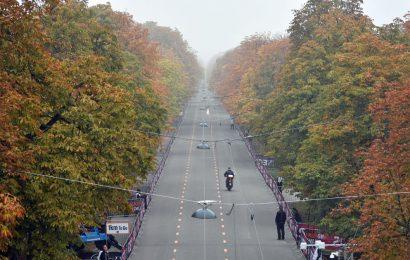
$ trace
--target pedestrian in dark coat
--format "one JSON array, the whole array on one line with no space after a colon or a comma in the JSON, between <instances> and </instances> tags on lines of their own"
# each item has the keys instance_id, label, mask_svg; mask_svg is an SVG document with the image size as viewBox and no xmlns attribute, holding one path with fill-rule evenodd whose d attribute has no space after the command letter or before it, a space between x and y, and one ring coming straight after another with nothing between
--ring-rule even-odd
<instances>
[{"instance_id":1,"label":"pedestrian in dark coat","mask_svg":"<svg viewBox=\"0 0 410 260\"><path fill-rule=\"evenodd\" d=\"M276 227L277 225L277 230L278 240L284 240L285 232L284 233L284 228L286 221L286 214L283 210L282 206L279 206L279 210L276 215L275 219Z\"/></svg>"},{"instance_id":2,"label":"pedestrian in dark coat","mask_svg":"<svg viewBox=\"0 0 410 260\"><path fill-rule=\"evenodd\" d=\"M283 188L283 178L279 176L277 179L277 186L279 190L279 192L283 193L282 192Z\"/></svg>"},{"instance_id":3,"label":"pedestrian in dark coat","mask_svg":"<svg viewBox=\"0 0 410 260\"><path fill-rule=\"evenodd\" d=\"M108 246L106 245L104 245L103 248L104 249L100 251L97 258L99 260L108 260L109 258Z\"/></svg>"},{"instance_id":4,"label":"pedestrian in dark coat","mask_svg":"<svg viewBox=\"0 0 410 260\"><path fill-rule=\"evenodd\" d=\"M136 191L135 196L137 198L142 198L144 203L144 207L146 211L148 205L147 204L147 194L143 193L142 194L140 189L137 189L137 193Z\"/></svg>"}]
</instances>

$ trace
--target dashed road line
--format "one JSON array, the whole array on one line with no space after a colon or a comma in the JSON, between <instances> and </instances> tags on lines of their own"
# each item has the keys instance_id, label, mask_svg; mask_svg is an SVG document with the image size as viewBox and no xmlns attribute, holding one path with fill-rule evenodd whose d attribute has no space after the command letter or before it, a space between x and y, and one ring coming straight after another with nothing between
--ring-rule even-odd
<instances>
[{"instance_id":1,"label":"dashed road line","mask_svg":"<svg viewBox=\"0 0 410 260\"><path fill-rule=\"evenodd\" d=\"M227 260L229 259L229 251L227 246L228 242L228 241L225 230L225 226L223 217L224 213L222 204L219 207L219 211L220 219L219 217L220 225L220 230L222 238L223 250L225 257L224 259ZM214 170L215 174L217 191L217 196L220 204L221 203L222 203L220 187L220 182L219 175L220 175L218 167L218 163L216 157L215 145L211 147L211 148L214 165ZM213 124L210 124L210 129L212 139L213 137Z\"/></svg>"},{"instance_id":2,"label":"dashed road line","mask_svg":"<svg viewBox=\"0 0 410 260\"><path fill-rule=\"evenodd\" d=\"M188 155L186 164L185 168L185 172L183 180L183 184L181 190L180 198L183 199L185 198L185 192L190 173L191 173L190 169L191 169L190 163L191 159L193 142L193 138L195 134L195 124L197 113L196 109L195 112L193 122L193 127L191 136L191 140L189 144ZM176 229L175 236L176 237L173 244L173 253L172 260L176 260L176 255L178 251L178 247L180 244L181 228L183 211L184 207L184 201L180 199L180 203L177 207L178 209Z\"/></svg>"}]
</instances>

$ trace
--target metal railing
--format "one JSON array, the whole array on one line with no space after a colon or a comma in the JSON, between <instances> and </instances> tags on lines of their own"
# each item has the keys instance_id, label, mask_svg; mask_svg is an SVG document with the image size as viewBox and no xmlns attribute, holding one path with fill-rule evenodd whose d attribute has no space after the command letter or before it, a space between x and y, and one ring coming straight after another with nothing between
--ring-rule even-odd
<instances>
[{"instance_id":1,"label":"metal railing","mask_svg":"<svg viewBox=\"0 0 410 260\"><path fill-rule=\"evenodd\" d=\"M146 198L146 206L144 202L142 206L141 205L141 210L138 215L135 221L134 225L130 234L126 242L123 246L121 260L126 260L130 256L135 245L136 240L140 231L142 222L146 211L145 209L149 206L152 199L152 197L150 194L154 193L154 190L159 179L162 174L165 163L167 159L172 146L175 139L175 137L171 137L168 142L156 169L153 175L153 177L150 183L147 197ZM179 116L174 125L176 130L174 132L176 133L178 129L182 122L182 116Z\"/></svg>"},{"instance_id":2,"label":"metal railing","mask_svg":"<svg viewBox=\"0 0 410 260\"><path fill-rule=\"evenodd\" d=\"M305 233L304 229L300 229L293 215L293 213L285 199L279 189L276 181L268 171L267 169L258 158L256 152L248 138L243 138L245 137L242 131L237 127L238 131L246 146L251 156L254 161L255 165L262 176L265 182L270 189L273 193L278 205L281 205L287 216L287 222L289 229L298 246L302 242L312 243L312 240L307 237ZM301 250L307 259L312 259L315 252L315 247L309 247L305 250Z\"/></svg>"}]
</instances>

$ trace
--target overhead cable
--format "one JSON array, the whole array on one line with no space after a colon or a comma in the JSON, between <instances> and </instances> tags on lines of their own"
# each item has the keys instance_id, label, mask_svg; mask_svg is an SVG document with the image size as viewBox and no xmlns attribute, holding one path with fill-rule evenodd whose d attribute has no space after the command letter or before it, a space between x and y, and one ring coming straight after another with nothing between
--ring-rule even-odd
<instances>
[{"instance_id":1,"label":"overhead cable","mask_svg":"<svg viewBox=\"0 0 410 260\"><path fill-rule=\"evenodd\" d=\"M23 172L26 174L38 177L46 178L64 181L92 186L109 189L138 193L142 194L147 195L164 198L181 201L182 200L187 202L198 203L198 201L186 199L179 198L174 196L160 194L144 192L140 191L116 186L101 184L96 183L92 182L73 179L62 177L55 176L36 173L28 172Z\"/></svg>"},{"instance_id":2,"label":"overhead cable","mask_svg":"<svg viewBox=\"0 0 410 260\"><path fill-rule=\"evenodd\" d=\"M75 183L98 187L102 188L118 190L130 192L134 192L151 196L169 199L189 202L197 204L199 203L199 201L187 199L183 199L175 196L153 193L144 192L140 191L116 186L101 184L85 181L62 177L43 174L28 172L21 172L32 176L46 178ZM410 191L398 191L394 192L379 193L369 194L364 194L344 196L340 196L319 198L304 199L296 200L286 200L283 202L290 203L296 203L316 201L323 201L343 199L349 200L350 199L357 199L362 198L383 196L404 195L410 195ZM258 206L277 204L277 201L268 201L266 202L237 203L235 203L235 206ZM223 203L216 203L214 204L231 205L235 202L225 202Z\"/></svg>"}]
</instances>

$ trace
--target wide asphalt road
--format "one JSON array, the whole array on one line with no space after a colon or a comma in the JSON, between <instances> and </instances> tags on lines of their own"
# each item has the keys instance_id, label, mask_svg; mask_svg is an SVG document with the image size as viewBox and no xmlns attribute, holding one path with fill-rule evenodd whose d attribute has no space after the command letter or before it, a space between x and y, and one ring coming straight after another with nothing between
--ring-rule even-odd
<instances>
[{"instance_id":1,"label":"wide asphalt road","mask_svg":"<svg viewBox=\"0 0 410 260\"><path fill-rule=\"evenodd\" d=\"M229 139L234 139L239 137L236 131L230 129L229 122L229 116L220 104L220 100L212 98L213 94L204 89L200 89L198 93L190 102L186 110L182 124L177 134L178 137L197 140L176 139L166 163L163 174L154 193L172 196L178 199L154 197L150 207L144 219L141 231L130 259L142 260L183 259L187 260L200 259L216 260L221 259L304 259L296 247L295 243L288 230L284 231L286 240L277 240L276 227L273 220L277 210L276 204L260 206L235 206L230 215L225 214L230 211L231 207L228 203L237 203L242 204L273 201L274 197L255 167L242 140L231 143L231 147L225 142L210 143L211 149L207 150L197 149L198 139L214 140ZM200 206L184 199L197 201L206 199L221 202L210 207L217 215L217 219L203 220L190 217ZM233 190L229 192L225 187L225 179L222 175L229 165L236 173ZM209 127L203 128L198 124L202 121L208 122ZM202 108L209 106L209 115ZM255 216L253 222L250 218L252 212Z\"/></svg>"}]
</instances>

